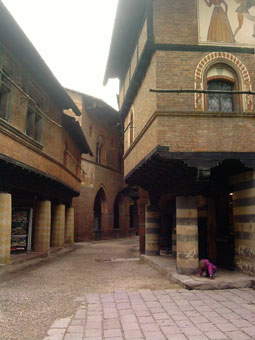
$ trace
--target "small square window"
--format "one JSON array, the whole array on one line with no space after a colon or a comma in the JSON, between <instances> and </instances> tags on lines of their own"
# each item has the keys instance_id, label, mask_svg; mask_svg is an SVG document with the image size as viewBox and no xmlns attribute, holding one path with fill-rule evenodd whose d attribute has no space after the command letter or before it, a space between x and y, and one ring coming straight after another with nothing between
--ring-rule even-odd
<instances>
[{"instance_id":1,"label":"small square window","mask_svg":"<svg viewBox=\"0 0 255 340\"><path fill-rule=\"evenodd\" d=\"M34 108L29 107L27 113L26 132L27 135L39 142L41 141L42 133L42 118Z\"/></svg>"}]
</instances>

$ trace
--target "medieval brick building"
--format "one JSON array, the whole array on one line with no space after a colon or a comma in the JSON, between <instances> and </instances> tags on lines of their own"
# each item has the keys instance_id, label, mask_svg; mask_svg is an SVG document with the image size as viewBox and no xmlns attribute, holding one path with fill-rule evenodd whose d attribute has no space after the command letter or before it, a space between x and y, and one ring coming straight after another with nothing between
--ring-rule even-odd
<instances>
[{"instance_id":1,"label":"medieval brick building","mask_svg":"<svg viewBox=\"0 0 255 340\"><path fill-rule=\"evenodd\" d=\"M93 154L82 154L82 168L83 174L81 190L81 195L74 200L74 205L76 209L75 220L75 237L77 241L111 238L128 236L136 233L137 219L137 213L135 196L124 188L122 159L123 149L123 139L120 116L118 112L101 100L72 90L66 91L83 114L78 118Z\"/></svg>"},{"instance_id":2,"label":"medieval brick building","mask_svg":"<svg viewBox=\"0 0 255 340\"><path fill-rule=\"evenodd\" d=\"M11 262L11 253L17 253L21 251L33 251L47 254L51 247L56 248L63 247L65 243L73 243L74 227L74 210L72 204L72 198L79 195L81 180L81 155L91 152L79 124L71 117L62 112L66 109L72 109L77 115L81 114L77 107L54 77L42 59L0 1L0 179L0 264L5 264Z\"/></svg>"},{"instance_id":3,"label":"medieval brick building","mask_svg":"<svg viewBox=\"0 0 255 340\"><path fill-rule=\"evenodd\" d=\"M255 82L254 43L254 6L249 2L201 0L128 0L120 0L106 73L105 80L116 77L120 79L119 105L124 124L124 170L126 182L131 186L141 187L140 218L141 251L149 255L158 255L164 249L176 256L177 270L181 273L192 273L197 269L199 258L208 257L222 267L237 268L254 275L255 241L254 232L255 214L254 177L255 157L254 90Z\"/></svg>"}]
</instances>

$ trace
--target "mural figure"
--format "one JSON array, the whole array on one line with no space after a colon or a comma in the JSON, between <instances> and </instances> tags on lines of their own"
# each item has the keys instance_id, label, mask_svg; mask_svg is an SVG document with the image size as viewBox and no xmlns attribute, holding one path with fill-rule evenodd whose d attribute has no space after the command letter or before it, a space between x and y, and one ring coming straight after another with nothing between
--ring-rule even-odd
<instances>
[{"instance_id":1,"label":"mural figure","mask_svg":"<svg viewBox=\"0 0 255 340\"><path fill-rule=\"evenodd\" d=\"M207 41L217 42L221 42L234 43L235 41L234 34L233 34L227 14L228 10L228 6L225 0L204 0L208 7L210 7L214 4L214 9L212 14L209 28L207 37ZM225 11L222 6L223 4L225 8ZM246 0L249 1L253 1L251 0Z\"/></svg>"},{"instance_id":2,"label":"mural figure","mask_svg":"<svg viewBox=\"0 0 255 340\"><path fill-rule=\"evenodd\" d=\"M235 31L234 34L235 37L239 31L240 31L242 27L244 22L244 18L254 22L255 23L255 17L249 13L249 9L251 9L251 7L255 6L255 0L234 0L241 5L236 9L238 21L238 26ZM252 36L255 37L255 25L254 23L253 28L253 32Z\"/></svg>"}]
</instances>

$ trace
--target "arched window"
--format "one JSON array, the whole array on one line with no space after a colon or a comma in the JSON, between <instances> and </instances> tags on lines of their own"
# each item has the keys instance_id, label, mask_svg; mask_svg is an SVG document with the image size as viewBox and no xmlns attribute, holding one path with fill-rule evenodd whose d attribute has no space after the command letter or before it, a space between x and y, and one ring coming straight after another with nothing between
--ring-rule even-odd
<instances>
[{"instance_id":1,"label":"arched window","mask_svg":"<svg viewBox=\"0 0 255 340\"><path fill-rule=\"evenodd\" d=\"M207 97L207 101L208 111L213 112L233 112L238 110L240 105L240 101L238 95L235 95L231 92L238 89L238 81L237 77L235 73L228 65L222 64L216 64L208 70L206 78L206 85L208 90L217 91L223 91L226 93L209 93Z\"/></svg>"}]
</instances>

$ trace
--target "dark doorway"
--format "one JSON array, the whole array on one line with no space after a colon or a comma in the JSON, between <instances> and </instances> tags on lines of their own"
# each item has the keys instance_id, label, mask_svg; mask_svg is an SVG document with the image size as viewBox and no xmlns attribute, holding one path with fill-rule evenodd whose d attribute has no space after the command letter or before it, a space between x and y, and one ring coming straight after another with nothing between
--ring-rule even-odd
<instances>
[{"instance_id":1,"label":"dark doorway","mask_svg":"<svg viewBox=\"0 0 255 340\"><path fill-rule=\"evenodd\" d=\"M118 195L117 196L114 203L114 221L113 228L115 229L119 229L120 227L120 203L121 197L122 196Z\"/></svg>"},{"instance_id":2,"label":"dark doorway","mask_svg":"<svg viewBox=\"0 0 255 340\"><path fill-rule=\"evenodd\" d=\"M137 203L135 202L129 206L129 228L132 229L136 229L136 234L138 231L138 212Z\"/></svg>"},{"instance_id":3,"label":"dark doorway","mask_svg":"<svg viewBox=\"0 0 255 340\"><path fill-rule=\"evenodd\" d=\"M216 223L217 227L216 236L216 249L217 255L216 260L218 265L222 267L230 270L234 270L234 256L235 252L234 239L233 211L232 193L225 193L227 194L222 194L218 196L215 202L216 212Z\"/></svg>"},{"instance_id":4,"label":"dark doorway","mask_svg":"<svg viewBox=\"0 0 255 340\"><path fill-rule=\"evenodd\" d=\"M105 201L105 194L103 189L101 188L98 192L95 199L94 206L94 235L96 240L100 240L101 239L102 225L102 217L103 205Z\"/></svg>"},{"instance_id":5,"label":"dark doorway","mask_svg":"<svg viewBox=\"0 0 255 340\"><path fill-rule=\"evenodd\" d=\"M208 258L208 248L207 250L208 236L207 219L202 217L198 217L198 232L199 250L199 259L203 259Z\"/></svg>"}]
</instances>

